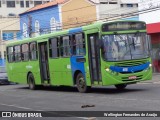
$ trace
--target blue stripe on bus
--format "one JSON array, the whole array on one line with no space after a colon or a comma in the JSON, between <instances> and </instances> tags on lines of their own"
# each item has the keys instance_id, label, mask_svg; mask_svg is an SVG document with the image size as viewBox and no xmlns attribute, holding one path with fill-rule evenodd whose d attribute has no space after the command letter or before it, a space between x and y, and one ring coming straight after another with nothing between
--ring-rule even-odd
<instances>
[{"instance_id":1,"label":"blue stripe on bus","mask_svg":"<svg viewBox=\"0 0 160 120\"><path fill-rule=\"evenodd\" d=\"M82 27L77 27L79 28L73 28L69 30L69 34L80 32L82 32Z\"/></svg>"},{"instance_id":2,"label":"blue stripe on bus","mask_svg":"<svg viewBox=\"0 0 160 120\"><path fill-rule=\"evenodd\" d=\"M128 67L122 67L114 66L110 66L110 70L114 71L115 72L124 72L122 73L128 72L135 73L133 72L144 70L148 68L150 63L151 62L147 62L147 63L141 65Z\"/></svg>"},{"instance_id":3,"label":"blue stripe on bus","mask_svg":"<svg viewBox=\"0 0 160 120\"><path fill-rule=\"evenodd\" d=\"M77 70L81 71L84 77L86 78L85 71L84 62L77 62L76 59L79 58L85 58L82 56L71 56L70 60L71 64L71 68L73 80L74 80L74 75Z\"/></svg>"}]
</instances>

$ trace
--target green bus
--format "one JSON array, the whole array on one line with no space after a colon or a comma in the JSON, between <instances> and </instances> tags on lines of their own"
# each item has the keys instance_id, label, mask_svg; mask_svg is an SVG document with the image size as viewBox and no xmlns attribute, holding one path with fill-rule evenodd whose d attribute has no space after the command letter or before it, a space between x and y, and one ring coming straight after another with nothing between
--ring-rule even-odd
<instances>
[{"instance_id":1,"label":"green bus","mask_svg":"<svg viewBox=\"0 0 160 120\"><path fill-rule=\"evenodd\" d=\"M7 57L6 64L9 81L24 84L28 84L30 89L36 89L36 87L40 85L47 86L45 85L54 86L76 86L79 92L87 92L91 87L96 86L104 86L115 85L116 88L122 90L128 85L147 80L151 80L152 76L152 67L150 53L150 41L149 37L146 33L146 24L141 21L115 21L113 22L99 22L84 26L56 32L22 40L17 41L7 44L6 48L7 50Z\"/></svg>"}]
</instances>

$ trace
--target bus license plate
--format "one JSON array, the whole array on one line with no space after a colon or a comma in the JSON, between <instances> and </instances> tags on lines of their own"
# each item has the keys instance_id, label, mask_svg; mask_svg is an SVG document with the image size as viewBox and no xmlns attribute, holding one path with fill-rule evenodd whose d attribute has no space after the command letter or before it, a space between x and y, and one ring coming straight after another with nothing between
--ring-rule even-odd
<instances>
[{"instance_id":1,"label":"bus license plate","mask_svg":"<svg viewBox=\"0 0 160 120\"><path fill-rule=\"evenodd\" d=\"M127 79L132 80L134 80L138 77L136 76L131 76Z\"/></svg>"}]
</instances>

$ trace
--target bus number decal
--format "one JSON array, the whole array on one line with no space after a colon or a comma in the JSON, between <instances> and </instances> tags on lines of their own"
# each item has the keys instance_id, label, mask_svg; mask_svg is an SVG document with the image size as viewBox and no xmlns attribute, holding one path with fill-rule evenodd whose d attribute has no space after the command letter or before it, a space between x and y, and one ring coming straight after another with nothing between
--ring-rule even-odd
<instances>
[{"instance_id":1,"label":"bus number decal","mask_svg":"<svg viewBox=\"0 0 160 120\"><path fill-rule=\"evenodd\" d=\"M67 65L67 69L71 69L71 65Z\"/></svg>"},{"instance_id":2,"label":"bus number decal","mask_svg":"<svg viewBox=\"0 0 160 120\"><path fill-rule=\"evenodd\" d=\"M29 65L25 67L28 69L31 69L33 67Z\"/></svg>"},{"instance_id":3,"label":"bus number decal","mask_svg":"<svg viewBox=\"0 0 160 120\"><path fill-rule=\"evenodd\" d=\"M123 68L123 71L127 72L128 70L128 68Z\"/></svg>"}]
</instances>

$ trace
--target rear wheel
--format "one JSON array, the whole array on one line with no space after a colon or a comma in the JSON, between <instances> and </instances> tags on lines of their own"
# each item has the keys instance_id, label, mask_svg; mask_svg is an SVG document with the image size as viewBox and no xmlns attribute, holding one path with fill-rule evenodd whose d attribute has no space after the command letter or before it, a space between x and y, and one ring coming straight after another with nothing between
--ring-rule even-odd
<instances>
[{"instance_id":1,"label":"rear wheel","mask_svg":"<svg viewBox=\"0 0 160 120\"><path fill-rule=\"evenodd\" d=\"M114 86L119 90L124 90L125 89L127 85L125 84L119 84Z\"/></svg>"},{"instance_id":2,"label":"rear wheel","mask_svg":"<svg viewBox=\"0 0 160 120\"><path fill-rule=\"evenodd\" d=\"M77 88L79 92L84 93L88 92L90 88L90 87L86 85L86 82L84 77L82 73L80 73L77 75L76 82Z\"/></svg>"},{"instance_id":3,"label":"rear wheel","mask_svg":"<svg viewBox=\"0 0 160 120\"><path fill-rule=\"evenodd\" d=\"M34 90L36 89L35 81L34 77L32 73L31 72L28 76L28 79L29 89Z\"/></svg>"}]
</instances>

